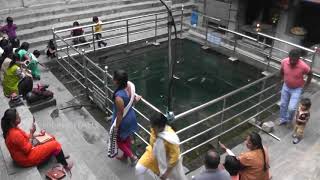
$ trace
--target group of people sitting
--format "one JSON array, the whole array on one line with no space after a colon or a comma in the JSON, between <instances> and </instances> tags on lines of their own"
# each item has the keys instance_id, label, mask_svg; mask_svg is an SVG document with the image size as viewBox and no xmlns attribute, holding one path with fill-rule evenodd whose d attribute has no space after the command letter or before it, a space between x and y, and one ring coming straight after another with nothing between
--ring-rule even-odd
<instances>
[{"instance_id":1,"label":"group of people sitting","mask_svg":"<svg viewBox=\"0 0 320 180\"><path fill-rule=\"evenodd\" d=\"M21 95L25 97L28 92L32 91L33 85L33 80L40 80L40 72L39 65L43 66L38 60L40 55L40 51L36 50L29 52L29 42L23 42L20 46L20 42L17 37L16 32L17 26L13 23L13 19L9 16L7 19L7 25L0 27L0 66L1 68L0 72L0 76L3 88L4 96L9 97L12 95Z\"/></svg>"}]
</instances>

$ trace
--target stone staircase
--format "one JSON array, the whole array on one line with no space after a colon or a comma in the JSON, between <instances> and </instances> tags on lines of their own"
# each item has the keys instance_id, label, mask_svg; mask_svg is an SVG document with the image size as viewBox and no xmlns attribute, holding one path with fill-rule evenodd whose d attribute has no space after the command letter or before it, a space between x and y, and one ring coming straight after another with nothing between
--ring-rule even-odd
<instances>
[{"instance_id":1,"label":"stone staircase","mask_svg":"<svg viewBox=\"0 0 320 180\"><path fill-rule=\"evenodd\" d=\"M45 50L48 40L53 38L52 33L52 28L59 29L71 28L74 21L79 21L81 25L85 25L92 24L92 16L98 16L104 22L125 18L149 14L165 10L159 0L121 0L117 1L111 0L101 1L95 0L83 3L83 2L67 4L63 4L59 3L46 6L31 7L17 10L18 11L9 11L8 13L0 15L1 19L5 20L5 17L10 16L14 17L14 23L16 23L18 27L17 34L21 42L25 41L30 43L30 48L34 49ZM185 9L189 9L192 7L192 3L188 2L191 0L173 0L174 7L181 7L182 3L185 5ZM111 28L117 24L110 24L107 28ZM69 32L62 36L70 36ZM91 29L86 31L86 33L91 32Z\"/></svg>"},{"instance_id":2,"label":"stone staircase","mask_svg":"<svg viewBox=\"0 0 320 180\"><path fill-rule=\"evenodd\" d=\"M50 116L55 109L67 106L71 102L78 103L70 92L66 89L62 83L58 81L50 71L42 71L42 76L41 83L50 83L49 89L54 92L58 105L49 107L35 112L32 115L27 106L21 106L17 108L22 120L21 127L27 132L34 116L37 123L37 130L44 129L49 133L54 135L61 144L65 153L70 155L75 164L72 170L72 177L67 176L65 179L90 180L102 179L123 180L135 180L134 168L129 165L106 156L106 148L108 136L107 132L90 114L85 108L77 109L70 109L59 111L59 116L55 117ZM22 168L18 167L14 164L6 147L2 136L0 136L0 169L0 180L27 180L32 179L38 180L45 179L45 173L57 163L54 157L46 163L37 167L27 168ZM0 87L0 112L2 117L4 111L8 108L8 99L3 96L2 87ZM147 174L145 179L150 180L154 179L152 176Z\"/></svg>"}]
</instances>

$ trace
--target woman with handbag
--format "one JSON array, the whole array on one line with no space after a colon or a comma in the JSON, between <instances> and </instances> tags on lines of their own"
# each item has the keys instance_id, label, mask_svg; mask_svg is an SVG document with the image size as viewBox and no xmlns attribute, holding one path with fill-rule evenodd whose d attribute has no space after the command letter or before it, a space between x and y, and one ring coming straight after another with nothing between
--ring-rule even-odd
<instances>
[{"instance_id":1,"label":"woman with handbag","mask_svg":"<svg viewBox=\"0 0 320 180\"><path fill-rule=\"evenodd\" d=\"M58 162L58 163L62 164L64 169L69 173L73 165L71 162L67 162L63 151L60 144L53 138L49 141L45 143L34 146L32 143L33 139L36 135L35 134L36 129L35 127L35 123L33 123L29 134L28 134L18 127L21 121L20 117L16 109L12 108L6 110L1 120L1 126L6 145L8 149L13 160L20 166L25 167L29 167L36 166L48 160L51 156L55 156Z\"/></svg>"},{"instance_id":2,"label":"woman with handbag","mask_svg":"<svg viewBox=\"0 0 320 180\"><path fill-rule=\"evenodd\" d=\"M134 101L139 101L141 97L135 95L135 87L133 83L128 80L128 74L123 70L118 70L114 72L113 81L117 87L113 95L113 99L114 103L113 108L112 125L110 131L110 136L114 138L110 140L108 151L108 156L112 158L118 154L117 149L119 148L123 153L123 157L115 157L119 160L125 160L129 157L133 166L135 165L138 159L136 155L132 152L131 145L131 137L136 130L137 126L136 115L132 107ZM114 142L116 139L116 145Z\"/></svg>"},{"instance_id":3,"label":"woman with handbag","mask_svg":"<svg viewBox=\"0 0 320 180\"><path fill-rule=\"evenodd\" d=\"M167 120L165 116L161 114L157 114L150 119L151 126L150 145L147 147L145 152L139 160L136 166L136 174L139 180L144 180L144 175L148 169L160 177L161 180L185 180L187 179L184 173L182 163L182 159L180 156L180 149L179 147L180 141L177 135L171 127L167 124Z\"/></svg>"}]
</instances>

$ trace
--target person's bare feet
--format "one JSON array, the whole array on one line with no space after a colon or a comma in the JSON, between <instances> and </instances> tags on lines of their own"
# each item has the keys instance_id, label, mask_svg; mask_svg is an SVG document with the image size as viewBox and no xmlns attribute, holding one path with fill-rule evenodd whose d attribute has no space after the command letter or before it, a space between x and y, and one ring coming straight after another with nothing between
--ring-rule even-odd
<instances>
[{"instance_id":1,"label":"person's bare feet","mask_svg":"<svg viewBox=\"0 0 320 180\"><path fill-rule=\"evenodd\" d=\"M68 160L66 159L70 159L70 155L65 155L65 159Z\"/></svg>"},{"instance_id":2,"label":"person's bare feet","mask_svg":"<svg viewBox=\"0 0 320 180\"><path fill-rule=\"evenodd\" d=\"M127 160L127 157L123 155L124 156L119 156L121 157L117 156L116 159L120 161L124 161Z\"/></svg>"},{"instance_id":3,"label":"person's bare feet","mask_svg":"<svg viewBox=\"0 0 320 180\"><path fill-rule=\"evenodd\" d=\"M66 173L70 174L70 178L72 175L71 170L74 164L73 161L69 160L67 161L68 165L64 166L63 167L66 172Z\"/></svg>"}]
</instances>

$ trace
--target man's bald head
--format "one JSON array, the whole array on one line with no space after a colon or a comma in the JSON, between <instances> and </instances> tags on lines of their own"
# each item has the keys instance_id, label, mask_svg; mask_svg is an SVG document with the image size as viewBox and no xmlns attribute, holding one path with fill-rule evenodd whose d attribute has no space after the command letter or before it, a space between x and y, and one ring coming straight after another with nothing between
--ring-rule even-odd
<instances>
[{"instance_id":1,"label":"man's bald head","mask_svg":"<svg viewBox=\"0 0 320 180\"><path fill-rule=\"evenodd\" d=\"M214 151L210 150L206 153L205 157L205 161L204 161L206 169L217 169L220 163L220 158L219 154Z\"/></svg>"}]
</instances>

